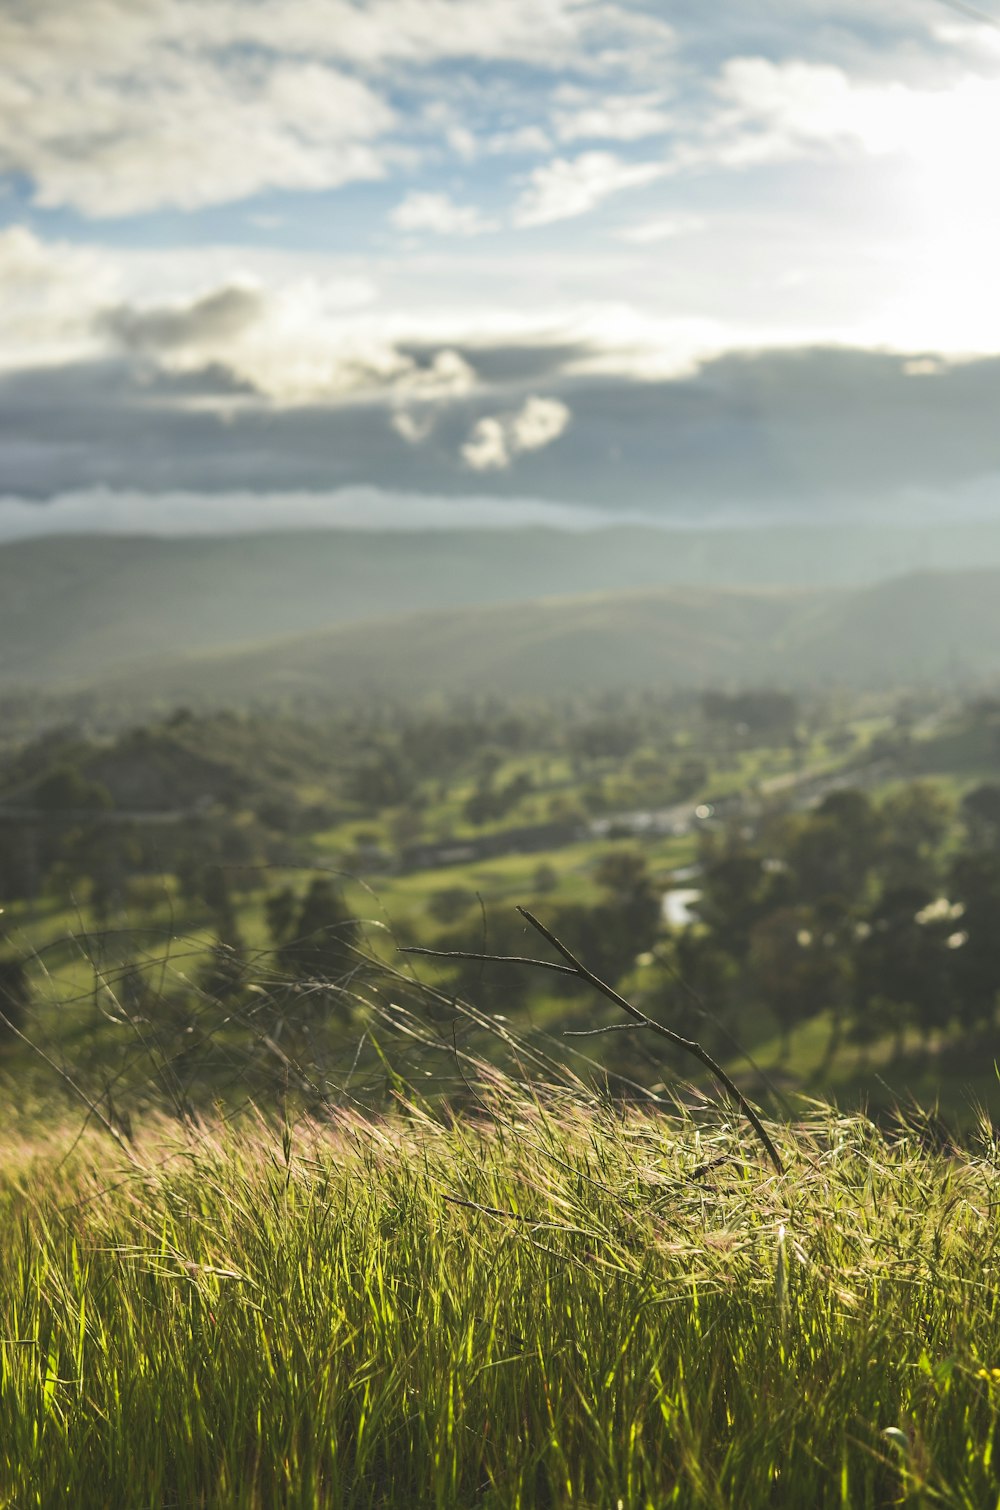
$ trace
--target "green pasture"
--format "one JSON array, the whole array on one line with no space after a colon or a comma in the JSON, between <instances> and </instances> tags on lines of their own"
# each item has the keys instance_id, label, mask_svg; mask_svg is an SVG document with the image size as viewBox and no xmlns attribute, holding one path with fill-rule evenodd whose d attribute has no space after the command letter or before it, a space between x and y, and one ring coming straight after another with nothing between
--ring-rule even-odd
<instances>
[{"instance_id":1,"label":"green pasture","mask_svg":"<svg viewBox=\"0 0 1000 1510\"><path fill-rule=\"evenodd\" d=\"M346 1113L326 1123L207 1125L185 1133L152 1124L125 1148L69 1124L8 1142L0 1158L0 1419L0 1504L16 1507L383 1507L744 1507L996 1507L1000 1413L999 1170L994 1142L939 1152L820 1107L795 1124L771 1127L785 1167L778 1175L726 1115L607 1105L570 1086L527 1093L493 1076L483 1083L478 1113L442 1123L406 1096L388 1117Z\"/></svg>"}]
</instances>

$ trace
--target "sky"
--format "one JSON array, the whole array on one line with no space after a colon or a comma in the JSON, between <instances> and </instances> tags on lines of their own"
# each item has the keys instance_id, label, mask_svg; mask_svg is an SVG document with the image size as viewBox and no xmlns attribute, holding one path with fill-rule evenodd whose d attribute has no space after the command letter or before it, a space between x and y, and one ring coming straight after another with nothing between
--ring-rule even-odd
<instances>
[{"instance_id":1,"label":"sky","mask_svg":"<svg viewBox=\"0 0 1000 1510\"><path fill-rule=\"evenodd\" d=\"M437 525L648 517L675 523L992 514L1000 500L1000 174L1000 8L932 0L375 0L1 0L0 34L0 537L58 529L225 530L308 523Z\"/></svg>"}]
</instances>

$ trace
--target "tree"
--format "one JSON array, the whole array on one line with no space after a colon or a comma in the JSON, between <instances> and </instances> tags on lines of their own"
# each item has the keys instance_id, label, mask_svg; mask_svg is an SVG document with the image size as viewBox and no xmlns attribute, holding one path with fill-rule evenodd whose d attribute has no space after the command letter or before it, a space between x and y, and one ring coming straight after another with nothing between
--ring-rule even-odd
<instances>
[{"instance_id":1,"label":"tree","mask_svg":"<svg viewBox=\"0 0 1000 1510\"><path fill-rule=\"evenodd\" d=\"M283 968L297 978L337 983L356 970L359 963L356 947L359 935L359 925L346 906L339 888L328 878L320 876L312 881L302 901L290 936L279 948L279 958Z\"/></svg>"},{"instance_id":2,"label":"tree","mask_svg":"<svg viewBox=\"0 0 1000 1510\"><path fill-rule=\"evenodd\" d=\"M638 955L652 949L661 928L661 899L643 857L633 850L610 850L596 867L595 878L603 896L592 908L573 905L559 909L553 927L559 937L566 936L569 947L589 962L598 975L613 983L632 967Z\"/></svg>"},{"instance_id":3,"label":"tree","mask_svg":"<svg viewBox=\"0 0 1000 1510\"><path fill-rule=\"evenodd\" d=\"M0 957L0 1043L12 1039L23 1029L31 999L31 986L25 961L16 956Z\"/></svg>"},{"instance_id":4,"label":"tree","mask_svg":"<svg viewBox=\"0 0 1000 1510\"><path fill-rule=\"evenodd\" d=\"M953 805L941 790L931 782L912 782L889 795L881 805L883 841L876 859L876 867L887 889L917 884L929 888L937 884L940 849L949 831L954 812Z\"/></svg>"},{"instance_id":5,"label":"tree","mask_svg":"<svg viewBox=\"0 0 1000 1510\"><path fill-rule=\"evenodd\" d=\"M630 718L599 717L580 724L570 730L567 743L571 754L578 760L624 759L637 745L641 736L637 722Z\"/></svg>"},{"instance_id":6,"label":"tree","mask_svg":"<svg viewBox=\"0 0 1000 1510\"><path fill-rule=\"evenodd\" d=\"M475 901L475 893L468 888L460 886L450 886L433 891L428 901L427 908L430 915L436 922L446 925L454 923L468 911Z\"/></svg>"},{"instance_id":7,"label":"tree","mask_svg":"<svg viewBox=\"0 0 1000 1510\"><path fill-rule=\"evenodd\" d=\"M0 902L30 898L35 896L47 867L40 852L39 834L36 826L28 823L4 825L3 841L0 845Z\"/></svg>"},{"instance_id":8,"label":"tree","mask_svg":"<svg viewBox=\"0 0 1000 1510\"><path fill-rule=\"evenodd\" d=\"M125 904L127 876L135 856L133 836L118 826L113 829L100 826L89 826L76 836L73 846L73 857L79 874L89 876L90 888L89 901L95 916L100 923L106 924L114 913Z\"/></svg>"},{"instance_id":9,"label":"tree","mask_svg":"<svg viewBox=\"0 0 1000 1510\"><path fill-rule=\"evenodd\" d=\"M645 857L633 850L622 849L608 851L596 866L595 879L611 906L620 912L628 927L635 937L636 947L634 952L640 952L653 942L660 925L662 913L660 893L649 872Z\"/></svg>"},{"instance_id":10,"label":"tree","mask_svg":"<svg viewBox=\"0 0 1000 1510\"><path fill-rule=\"evenodd\" d=\"M448 990L484 1010L495 1009L507 1015L523 1007L535 982L535 973L525 968L490 964L484 960L443 961L448 977ZM503 907L485 915L465 916L450 930L439 937L436 946L445 951L467 951L472 953L525 955L531 951L526 941L527 925L512 907Z\"/></svg>"},{"instance_id":11,"label":"tree","mask_svg":"<svg viewBox=\"0 0 1000 1510\"><path fill-rule=\"evenodd\" d=\"M706 691L701 698L702 713L708 722L723 725L745 741L752 742L785 743L793 735L798 717L798 703L793 695L773 689L745 690L730 696L716 691Z\"/></svg>"},{"instance_id":12,"label":"tree","mask_svg":"<svg viewBox=\"0 0 1000 1510\"><path fill-rule=\"evenodd\" d=\"M952 952L951 973L959 1018L968 1026L993 1021L1000 979L1000 853L993 851L965 853L958 857L952 871L950 892L953 903L962 909L947 942Z\"/></svg>"},{"instance_id":13,"label":"tree","mask_svg":"<svg viewBox=\"0 0 1000 1510\"><path fill-rule=\"evenodd\" d=\"M103 785L84 776L74 765L56 765L35 786L33 797L34 805L48 812L98 812L105 811L113 806L111 795Z\"/></svg>"},{"instance_id":14,"label":"tree","mask_svg":"<svg viewBox=\"0 0 1000 1510\"><path fill-rule=\"evenodd\" d=\"M226 871L222 866L214 864L205 867L202 878L202 896L220 932L225 935L230 935L236 932L236 925Z\"/></svg>"},{"instance_id":15,"label":"tree","mask_svg":"<svg viewBox=\"0 0 1000 1510\"><path fill-rule=\"evenodd\" d=\"M415 771L407 759L394 747L382 747L370 754L357 765L349 777L348 788L351 796L367 810L373 812L389 807L400 806L413 801L417 783Z\"/></svg>"},{"instance_id":16,"label":"tree","mask_svg":"<svg viewBox=\"0 0 1000 1510\"><path fill-rule=\"evenodd\" d=\"M739 847L719 853L711 843L707 849L701 883L701 895L697 903L697 912L720 946L738 960L746 959L752 930L773 906L773 884L762 855L754 850Z\"/></svg>"},{"instance_id":17,"label":"tree","mask_svg":"<svg viewBox=\"0 0 1000 1510\"><path fill-rule=\"evenodd\" d=\"M887 890L868 914L856 944L854 960L854 988L855 1012L860 1020L873 1014L881 1027L891 1029L895 1033L897 1053L901 1051L903 1031L909 1022L918 1026L926 1039L935 1027L943 1025L951 1015L947 941L932 913L933 896L926 888L912 884Z\"/></svg>"},{"instance_id":18,"label":"tree","mask_svg":"<svg viewBox=\"0 0 1000 1510\"><path fill-rule=\"evenodd\" d=\"M741 972L739 964L714 935L694 928L683 928L669 940L667 957L674 968L656 972L652 994L647 999L647 1007L656 1015L666 1010L665 1023L681 1033L718 1048L725 1058L738 1043L738 1032L730 1029L737 1006ZM661 945L657 957L665 955L667 950Z\"/></svg>"},{"instance_id":19,"label":"tree","mask_svg":"<svg viewBox=\"0 0 1000 1510\"><path fill-rule=\"evenodd\" d=\"M1000 847L1000 783L984 783L966 793L960 806L970 845L976 848L988 849Z\"/></svg>"},{"instance_id":20,"label":"tree","mask_svg":"<svg viewBox=\"0 0 1000 1510\"><path fill-rule=\"evenodd\" d=\"M220 936L216 938L210 948L208 960L201 973L200 984L203 991L215 1001L223 1003L230 1002L239 997L246 983L247 967L246 949L239 934L235 931L227 937Z\"/></svg>"},{"instance_id":21,"label":"tree","mask_svg":"<svg viewBox=\"0 0 1000 1510\"><path fill-rule=\"evenodd\" d=\"M297 908L297 899L294 891L289 885L267 896L264 905L265 918L272 942L278 945L290 937L294 926Z\"/></svg>"},{"instance_id":22,"label":"tree","mask_svg":"<svg viewBox=\"0 0 1000 1510\"><path fill-rule=\"evenodd\" d=\"M786 857L794 875L798 895L804 902L815 903L826 897L839 896L853 901L861 895L879 852L882 841L882 826L880 818L863 792L848 789L830 792L813 813L800 819L790 829Z\"/></svg>"},{"instance_id":23,"label":"tree","mask_svg":"<svg viewBox=\"0 0 1000 1510\"><path fill-rule=\"evenodd\" d=\"M812 909L804 906L785 906L758 920L751 931L748 954L748 979L758 1000L772 1012L779 1027L783 1059L789 1055L791 1029L799 1022L815 1016L833 1003L842 987L842 969L838 955L827 947Z\"/></svg>"}]
</instances>

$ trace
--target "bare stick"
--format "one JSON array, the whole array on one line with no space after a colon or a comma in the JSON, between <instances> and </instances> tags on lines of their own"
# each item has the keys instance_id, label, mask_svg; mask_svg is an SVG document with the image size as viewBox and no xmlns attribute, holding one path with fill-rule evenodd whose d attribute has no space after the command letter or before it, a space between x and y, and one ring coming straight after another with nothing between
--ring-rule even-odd
<instances>
[{"instance_id":1,"label":"bare stick","mask_svg":"<svg viewBox=\"0 0 1000 1510\"><path fill-rule=\"evenodd\" d=\"M444 958L468 958L483 959L495 963L512 963L525 964L576 976L612 1002L628 1015L636 1026L644 1027L660 1035L677 1047L690 1054L706 1067L747 1118L777 1172L783 1174L783 1165L776 1148L755 1109L715 1059L695 1040L686 1038L642 1012L584 965L550 930L525 907L519 905L516 910L553 948L565 962L561 965L520 956L468 954L462 951L436 951L424 948L403 951Z\"/></svg>"},{"instance_id":2,"label":"bare stick","mask_svg":"<svg viewBox=\"0 0 1000 1510\"><path fill-rule=\"evenodd\" d=\"M578 975L578 970L569 966L525 956L511 955L498 956L494 954L475 951L455 950L439 950L422 946L408 946L400 949L400 953L443 959L489 962L494 963L500 960L504 963L528 965L537 968L570 975ZM524 911L519 906L518 911Z\"/></svg>"},{"instance_id":3,"label":"bare stick","mask_svg":"<svg viewBox=\"0 0 1000 1510\"><path fill-rule=\"evenodd\" d=\"M665 1037L676 1046L694 1056L712 1073L733 1100L737 1103L756 1133L778 1173L783 1173L782 1161L771 1139L752 1105L718 1063L697 1041L683 1037L642 1012L589 970L559 939L526 908L518 906L517 910L552 946L581 978L623 1010L636 1022Z\"/></svg>"}]
</instances>

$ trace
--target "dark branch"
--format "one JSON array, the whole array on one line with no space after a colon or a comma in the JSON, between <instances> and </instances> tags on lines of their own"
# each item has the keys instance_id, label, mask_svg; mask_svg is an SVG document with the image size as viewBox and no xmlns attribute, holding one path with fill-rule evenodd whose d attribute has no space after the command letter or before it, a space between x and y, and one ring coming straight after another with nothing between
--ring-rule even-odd
<instances>
[{"instance_id":1,"label":"dark branch","mask_svg":"<svg viewBox=\"0 0 1000 1510\"><path fill-rule=\"evenodd\" d=\"M518 912L553 948L563 959L563 964L528 957L465 951L443 951L424 947L412 946L400 952L441 959L459 959L502 964L520 964L577 977L615 1004L632 1019L631 1023L620 1027L645 1028L658 1034L699 1061L714 1077L747 1118L777 1172L783 1174L783 1165L776 1148L755 1109L715 1059L695 1040L686 1038L642 1012L584 965L561 940L525 907L517 906ZM616 1029L611 1027L570 1034L566 1036L592 1036Z\"/></svg>"},{"instance_id":2,"label":"dark branch","mask_svg":"<svg viewBox=\"0 0 1000 1510\"><path fill-rule=\"evenodd\" d=\"M685 1038L642 1012L591 971L543 924L526 908L518 906L517 910L525 919L562 957L572 971L621 1009L637 1024L647 1027L697 1059L707 1068L741 1109L753 1128L778 1173L783 1173L783 1165L776 1148L752 1105L713 1057L695 1040Z\"/></svg>"},{"instance_id":3,"label":"dark branch","mask_svg":"<svg viewBox=\"0 0 1000 1510\"><path fill-rule=\"evenodd\" d=\"M457 950L440 950L419 946L409 946L400 948L399 953L442 959L449 959L495 963L522 964L559 973L575 975L577 971L567 965L560 965L553 962L515 955L498 955L480 952Z\"/></svg>"}]
</instances>

